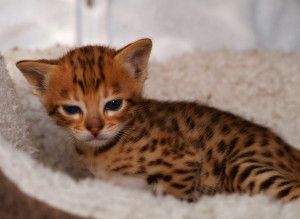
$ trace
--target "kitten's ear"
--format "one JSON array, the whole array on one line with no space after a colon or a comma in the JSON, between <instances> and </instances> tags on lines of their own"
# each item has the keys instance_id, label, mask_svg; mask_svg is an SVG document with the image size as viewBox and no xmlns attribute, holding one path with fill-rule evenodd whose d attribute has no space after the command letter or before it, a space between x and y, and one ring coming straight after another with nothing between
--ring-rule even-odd
<instances>
[{"instance_id":1,"label":"kitten's ear","mask_svg":"<svg viewBox=\"0 0 300 219\"><path fill-rule=\"evenodd\" d=\"M47 74L51 71L57 67L57 62L53 60L23 60L16 63L17 68L21 71L27 80L34 88L38 93L41 93L45 91L45 85L46 87L45 81Z\"/></svg>"},{"instance_id":2,"label":"kitten's ear","mask_svg":"<svg viewBox=\"0 0 300 219\"><path fill-rule=\"evenodd\" d=\"M146 79L147 75L147 69L149 58L151 51L152 47L152 43L151 39L145 38L146 39L141 39L130 44L117 51L117 53L115 57L115 60L121 65L136 79L143 81Z\"/></svg>"}]
</instances>

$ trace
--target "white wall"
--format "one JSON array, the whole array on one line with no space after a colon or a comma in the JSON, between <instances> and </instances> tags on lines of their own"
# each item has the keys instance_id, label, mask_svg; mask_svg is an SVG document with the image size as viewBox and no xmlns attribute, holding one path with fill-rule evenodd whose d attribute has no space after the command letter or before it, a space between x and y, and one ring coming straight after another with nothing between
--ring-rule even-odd
<instances>
[{"instance_id":1,"label":"white wall","mask_svg":"<svg viewBox=\"0 0 300 219\"><path fill-rule=\"evenodd\" d=\"M107 37L106 14L108 1L104 0L97 0L93 7L87 7L84 0L41 0L0 0L0 51L2 51L13 47L36 48L43 48L51 46L55 44L73 45L79 42L86 44L89 43L98 43L102 42L107 43L108 39ZM77 34L78 23L82 23L82 34ZM78 14L77 5L78 1L81 8Z\"/></svg>"},{"instance_id":2,"label":"white wall","mask_svg":"<svg viewBox=\"0 0 300 219\"><path fill-rule=\"evenodd\" d=\"M85 0L27 0L23 1L15 0L0 0L0 51L17 46L31 48L44 48L57 43L71 45L78 43L86 44L91 43L109 43L114 46L119 46L141 37L151 37L154 41L154 58L163 59L196 49L209 50L221 48L240 49L254 48L258 47L289 50L300 50L300 0L172 0L94 0L92 7L88 7Z\"/></svg>"}]
</instances>

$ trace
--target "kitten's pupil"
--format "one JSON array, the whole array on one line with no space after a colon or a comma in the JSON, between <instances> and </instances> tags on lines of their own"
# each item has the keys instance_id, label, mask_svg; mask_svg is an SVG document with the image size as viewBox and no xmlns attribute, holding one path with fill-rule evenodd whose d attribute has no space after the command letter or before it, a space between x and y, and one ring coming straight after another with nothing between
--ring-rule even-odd
<instances>
[{"instance_id":1,"label":"kitten's pupil","mask_svg":"<svg viewBox=\"0 0 300 219\"><path fill-rule=\"evenodd\" d=\"M63 109L67 114L72 114L70 115L80 113L81 111L80 107L76 106L69 105L65 105L64 104Z\"/></svg>"},{"instance_id":2,"label":"kitten's pupil","mask_svg":"<svg viewBox=\"0 0 300 219\"><path fill-rule=\"evenodd\" d=\"M112 100L107 102L105 105L105 110L108 110L115 111L121 108L123 101L120 99L115 99L117 100Z\"/></svg>"}]
</instances>

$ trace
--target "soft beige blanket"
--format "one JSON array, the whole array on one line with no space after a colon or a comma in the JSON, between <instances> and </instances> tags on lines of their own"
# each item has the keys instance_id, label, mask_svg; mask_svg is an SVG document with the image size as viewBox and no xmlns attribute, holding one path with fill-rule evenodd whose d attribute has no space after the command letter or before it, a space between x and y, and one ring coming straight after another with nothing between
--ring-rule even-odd
<instances>
[{"instance_id":1,"label":"soft beige blanket","mask_svg":"<svg viewBox=\"0 0 300 219\"><path fill-rule=\"evenodd\" d=\"M170 197L155 197L148 192L115 186L86 176L85 172L80 166L73 154L70 140L64 131L56 127L48 117L38 101L31 93L28 84L13 64L20 59L43 58L55 57L65 52L64 48L57 47L42 51L13 50L3 55L9 75L3 70L5 66L0 64L1 79L0 84L0 134L0 166L5 174L18 185L21 190L53 206L81 216L91 216L97 218L176 218L232 218L300 218L300 200L284 205L263 196L248 197L247 195L219 195L212 197L204 197L198 202L194 204L189 204L178 201ZM200 52L173 59L166 63L153 62L150 66L149 76L144 95L160 99L172 99L197 100L236 113L254 121L270 127L282 136L288 142L296 147L300 147L300 54L271 51L254 50L241 52L233 52L221 50L212 52ZM16 146L24 151L14 150Z\"/></svg>"}]
</instances>

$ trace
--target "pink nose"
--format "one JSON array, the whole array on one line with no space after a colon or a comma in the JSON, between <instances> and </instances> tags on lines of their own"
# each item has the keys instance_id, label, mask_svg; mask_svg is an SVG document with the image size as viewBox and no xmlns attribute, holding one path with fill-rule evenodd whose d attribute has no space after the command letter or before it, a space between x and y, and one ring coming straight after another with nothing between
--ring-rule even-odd
<instances>
[{"instance_id":1,"label":"pink nose","mask_svg":"<svg viewBox=\"0 0 300 219\"><path fill-rule=\"evenodd\" d=\"M93 127L91 128L89 128L89 130L94 137L97 137L99 133L100 129L100 128L95 127L97 128Z\"/></svg>"}]
</instances>

